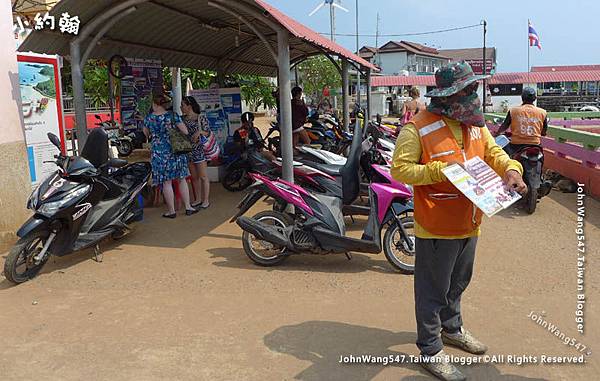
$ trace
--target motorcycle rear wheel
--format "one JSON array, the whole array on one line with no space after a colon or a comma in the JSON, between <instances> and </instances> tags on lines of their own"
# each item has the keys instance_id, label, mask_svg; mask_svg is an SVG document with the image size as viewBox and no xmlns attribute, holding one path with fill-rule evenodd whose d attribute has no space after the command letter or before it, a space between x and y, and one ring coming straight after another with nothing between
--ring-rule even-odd
<instances>
[{"instance_id":1,"label":"motorcycle rear wheel","mask_svg":"<svg viewBox=\"0 0 600 381\"><path fill-rule=\"evenodd\" d=\"M538 189L536 188L529 187L528 192L526 198L526 210L528 214L532 214L535 212L537 204L538 198Z\"/></svg>"},{"instance_id":2,"label":"motorcycle rear wheel","mask_svg":"<svg viewBox=\"0 0 600 381\"><path fill-rule=\"evenodd\" d=\"M258 239L253 235L244 230L242 237L242 241L245 253L256 264L267 267L281 264L288 256L286 254L287 248L277 247L269 242ZM275 211L267 210L254 215L253 219L266 223L269 221L274 225L283 228L294 223L293 219L285 213Z\"/></svg>"},{"instance_id":3,"label":"motorcycle rear wheel","mask_svg":"<svg viewBox=\"0 0 600 381\"><path fill-rule=\"evenodd\" d=\"M234 192L242 191L251 185L252 181L248 174L247 170L243 168L239 168L233 170L225 175L221 182L224 188L229 191Z\"/></svg>"},{"instance_id":4,"label":"motorcycle rear wheel","mask_svg":"<svg viewBox=\"0 0 600 381\"><path fill-rule=\"evenodd\" d=\"M405 274L413 274L414 272L415 249L414 220L412 216L401 218L400 222L409 235L408 239L412 241L413 250L410 250L402 236L402 231L396 222L390 224L385 233L383 243L384 253L389 263L398 271Z\"/></svg>"},{"instance_id":5,"label":"motorcycle rear wheel","mask_svg":"<svg viewBox=\"0 0 600 381\"><path fill-rule=\"evenodd\" d=\"M45 259L38 264L35 264L33 257L40 252L49 235L49 232L33 232L18 240L11 250L4 265L4 275L6 279L15 284L19 284L27 281L35 277L46 263L50 255L46 255ZM25 266L22 271L18 270L21 266Z\"/></svg>"}]
</instances>

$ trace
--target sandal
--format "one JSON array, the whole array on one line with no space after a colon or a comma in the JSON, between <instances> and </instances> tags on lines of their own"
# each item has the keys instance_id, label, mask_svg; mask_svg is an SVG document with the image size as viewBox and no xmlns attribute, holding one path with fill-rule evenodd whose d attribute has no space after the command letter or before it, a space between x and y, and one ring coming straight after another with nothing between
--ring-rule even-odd
<instances>
[{"instance_id":1,"label":"sandal","mask_svg":"<svg viewBox=\"0 0 600 381\"><path fill-rule=\"evenodd\" d=\"M169 214L165 213L161 215L163 216L161 217L172 219L176 218L176 213Z\"/></svg>"},{"instance_id":2,"label":"sandal","mask_svg":"<svg viewBox=\"0 0 600 381\"><path fill-rule=\"evenodd\" d=\"M198 212L198 210L196 209L186 209L185 215L186 214L188 216L192 215Z\"/></svg>"}]
</instances>

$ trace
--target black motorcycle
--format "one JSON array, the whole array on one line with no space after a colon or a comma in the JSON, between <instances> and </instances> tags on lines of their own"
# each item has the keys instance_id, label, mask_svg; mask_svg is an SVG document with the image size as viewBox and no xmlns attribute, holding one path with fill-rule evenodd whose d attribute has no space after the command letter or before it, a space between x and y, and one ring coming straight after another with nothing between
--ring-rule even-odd
<instances>
[{"instance_id":1,"label":"black motorcycle","mask_svg":"<svg viewBox=\"0 0 600 381\"><path fill-rule=\"evenodd\" d=\"M534 213L539 199L549 194L552 188L552 183L544 179L542 171L544 159L543 150L542 146L538 145L524 145L515 150L512 149L510 144L503 148L510 155L512 159L519 161L523 167L523 179L528 189L528 193L523 199L525 210L530 214Z\"/></svg>"},{"instance_id":2,"label":"black motorcycle","mask_svg":"<svg viewBox=\"0 0 600 381\"><path fill-rule=\"evenodd\" d=\"M108 135L101 127L91 131L80 156L66 157L62 153L55 156L58 170L39 185L30 196L27 205L34 213L17 232L19 239L10 252L4 266L4 275L10 281L17 284L31 279L37 275L51 255L61 256L93 246L106 237L111 236L115 239L122 237L128 230L128 224L141 217L142 209L137 203L137 197L149 180L151 171L150 163L144 162L129 164L123 159L108 159ZM58 136L49 133L48 138L60 150L60 142Z\"/></svg>"}]
</instances>

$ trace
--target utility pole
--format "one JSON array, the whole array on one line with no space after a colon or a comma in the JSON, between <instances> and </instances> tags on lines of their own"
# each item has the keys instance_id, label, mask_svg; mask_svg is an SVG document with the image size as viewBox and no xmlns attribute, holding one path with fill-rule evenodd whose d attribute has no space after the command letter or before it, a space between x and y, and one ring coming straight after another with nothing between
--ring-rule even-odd
<instances>
[{"instance_id":1,"label":"utility pole","mask_svg":"<svg viewBox=\"0 0 600 381\"><path fill-rule=\"evenodd\" d=\"M378 45L379 29L379 25L380 19L379 12L377 12L376 28L375 47L376 51L375 54L375 58L374 62L377 66L379 63L379 49Z\"/></svg>"},{"instance_id":2,"label":"utility pole","mask_svg":"<svg viewBox=\"0 0 600 381\"><path fill-rule=\"evenodd\" d=\"M486 41L487 25L487 21L483 19L483 75L486 75L487 71L486 64ZM483 79L483 111L485 114L486 110L487 92L486 79Z\"/></svg>"},{"instance_id":3,"label":"utility pole","mask_svg":"<svg viewBox=\"0 0 600 381\"><path fill-rule=\"evenodd\" d=\"M335 0L331 0L330 5L330 21L331 37L331 41L335 42L335 9L334 4ZM337 97L335 94L333 97L333 106L334 110L337 110Z\"/></svg>"}]
</instances>

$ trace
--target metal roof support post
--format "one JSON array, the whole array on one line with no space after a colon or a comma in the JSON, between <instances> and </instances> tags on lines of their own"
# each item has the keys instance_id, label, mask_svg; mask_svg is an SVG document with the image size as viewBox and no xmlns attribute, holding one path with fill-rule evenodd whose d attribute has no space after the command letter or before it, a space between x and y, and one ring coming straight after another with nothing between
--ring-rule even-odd
<instances>
[{"instance_id":1,"label":"metal roof support post","mask_svg":"<svg viewBox=\"0 0 600 381\"><path fill-rule=\"evenodd\" d=\"M290 75L290 62L289 39L289 33L285 30L278 30L277 36L278 42L278 78L279 86L280 108L281 113L280 118L280 125L282 164L282 171L283 179L293 183L293 155L292 132L291 88Z\"/></svg>"},{"instance_id":2,"label":"metal roof support post","mask_svg":"<svg viewBox=\"0 0 600 381\"><path fill-rule=\"evenodd\" d=\"M371 119L371 103L372 99L371 94L371 84L372 86L371 79L371 69L367 69L366 78L366 87L367 85L366 95L367 105L365 115L365 123L368 123ZM366 131L366 127L364 130Z\"/></svg>"},{"instance_id":3,"label":"metal roof support post","mask_svg":"<svg viewBox=\"0 0 600 381\"><path fill-rule=\"evenodd\" d=\"M178 114L181 114L182 90L181 77L181 73L180 68L171 68L172 90L172 101L173 111Z\"/></svg>"},{"instance_id":4,"label":"metal roof support post","mask_svg":"<svg viewBox=\"0 0 600 381\"><path fill-rule=\"evenodd\" d=\"M80 31L77 37L70 42L70 47L73 93L73 100L77 130L78 142L78 147L83 148L87 137L87 128L85 98L82 68L90 53L92 48L88 48L82 57L81 52L81 45L97 27L105 23L112 24L111 18L119 18L120 13L128 14L133 11L128 8L149 0L130 0L116 6L110 6L106 9L92 18ZM109 28L104 25L100 32L92 41L94 45Z\"/></svg>"},{"instance_id":5,"label":"metal roof support post","mask_svg":"<svg viewBox=\"0 0 600 381\"><path fill-rule=\"evenodd\" d=\"M347 59L342 59L342 100L343 104L342 107L343 121L343 125L344 131L349 132L349 99L348 95L349 81L349 67Z\"/></svg>"},{"instance_id":6,"label":"metal roof support post","mask_svg":"<svg viewBox=\"0 0 600 381\"><path fill-rule=\"evenodd\" d=\"M86 109L84 87L82 70L80 62L80 56L81 52L80 47L80 43L73 41L70 46L71 64L71 72L73 92L73 104L75 113L75 117L78 151L80 152L85 144L87 137Z\"/></svg>"},{"instance_id":7,"label":"metal roof support post","mask_svg":"<svg viewBox=\"0 0 600 381\"><path fill-rule=\"evenodd\" d=\"M290 60L289 37L289 32L284 28L269 19L262 13L242 2L225 2L225 0L209 1L209 5L216 6L215 2L220 3L218 8L223 10L222 6L227 6L249 14L264 23L272 29L277 32L277 41L278 49L276 59L278 66L278 81L280 96L280 128L282 159L282 178L287 181L293 182L293 155L291 105ZM272 50L266 39L257 29L255 33L264 40L265 44Z\"/></svg>"}]
</instances>

